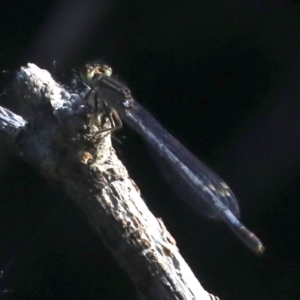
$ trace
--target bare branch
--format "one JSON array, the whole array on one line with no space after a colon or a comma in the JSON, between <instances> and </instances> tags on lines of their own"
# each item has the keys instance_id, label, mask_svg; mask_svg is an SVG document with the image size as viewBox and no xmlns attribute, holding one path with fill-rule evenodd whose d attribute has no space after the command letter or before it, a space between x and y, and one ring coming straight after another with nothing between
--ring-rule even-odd
<instances>
[{"instance_id":1,"label":"bare branch","mask_svg":"<svg viewBox=\"0 0 300 300\"><path fill-rule=\"evenodd\" d=\"M21 117L15 114L9 110L2 107L0 107L0 132L1 132L13 140L15 137L21 129L23 129L27 122Z\"/></svg>"},{"instance_id":2,"label":"bare branch","mask_svg":"<svg viewBox=\"0 0 300 300\"><path fill-rule=\"evenodd\" d=\"M107 248L111 251L118 262L130 277L142 299L218 299L204 290L178 251L175 241L165 227L162 220L155 218L144 202L136 185L130 178L127 171L113 149L109 135L104 136L95 143L93 139L93 133L96 129L91 126L91 120L94 116L87 114L90 112L85 101L79 95L71 93L53 80L49 73L32 64L29 64L18 73L15 85L15 90L21 105L23 118L1 108L0 113L0 131L16 144L18 150L27 161L38 169L48 178L57 182L62 185L70 196L83 211L91 224L101 236Z\"/></svg>"}]
</instances>

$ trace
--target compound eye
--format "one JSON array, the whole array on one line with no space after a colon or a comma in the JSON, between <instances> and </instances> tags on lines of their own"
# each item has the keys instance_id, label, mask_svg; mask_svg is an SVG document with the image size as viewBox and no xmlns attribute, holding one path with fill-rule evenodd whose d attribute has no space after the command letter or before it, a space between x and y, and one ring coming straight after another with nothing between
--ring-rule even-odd
<instances>
[{"instance_id":1,"label":"compound eye","mask_svg":"<svg viewBox=\"0 0 300 300\"><path fill-rule=\"evenodd\" d=\"M88 81L92 80L95 74L95 68L87 67L85 69L84 67L81 71L81 76L84 80Z\"/></svg>"},{"instance_id":2,"label":"compound eye","mask_svg":"<svg viewBox=\"0 0 300 300\"><path fill-rule=\"evenodd\" d=\"M112 68L106 65L104 67L104 71L105 75L110 76L112 75Z\"/></svg>"}]
</instances>

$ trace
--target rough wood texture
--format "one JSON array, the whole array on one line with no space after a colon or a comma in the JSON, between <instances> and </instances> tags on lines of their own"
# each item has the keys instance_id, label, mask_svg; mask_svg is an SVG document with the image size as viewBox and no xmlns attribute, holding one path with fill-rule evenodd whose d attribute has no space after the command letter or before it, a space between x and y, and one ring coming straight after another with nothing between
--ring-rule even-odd
<instances>
[{"instance_id":1,"label":"rough wood texture","mask_svg":"<svg viewBox=\"0 0 300 300\"><path fill-rule=\"evenodd\" d=\"M177 249L175 241L165 227L162 220L155 218L144 202L136 185L130 178L126 169L118 158L111 144L110 134L97 141L93 141L93 132L99 129L91 120L95 117L88 114L88 108L82 98L75 94L71 94L64 88L53 80L49 73L32 64L29 64L18 73L15 85L15 91L22 107L22 118L5 109L0 108L0 130L16 145L19 152L30 164L37 168L47 177L63 186L71 198L79 205L91 224L101 236L106 246L112 253L120 265L128 274L135 286L141 299L218 299L205 291L199 283Z\"/></svg>"}]
</instances>

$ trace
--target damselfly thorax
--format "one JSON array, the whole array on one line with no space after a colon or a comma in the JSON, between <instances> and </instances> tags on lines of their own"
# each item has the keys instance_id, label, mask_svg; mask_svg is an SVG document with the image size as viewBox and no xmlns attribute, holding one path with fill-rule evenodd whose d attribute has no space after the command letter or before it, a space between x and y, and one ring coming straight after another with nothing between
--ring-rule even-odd
<instances>
[{"instance_id":1,"label":"damselfly thorax","mask_svg":"<svg viewBox=\"0 0 300 300\"><path fill-rule=\"evenodd\" d=\"M104 64L96 63L89 63L84 66L81 70L80 74L83 81L90 89L84 98L93 109L93 111L90 117L90 127L92 132L95 132L93 138L96 139L104 133L111 133L116 131L122 128L122 123L121 119L118 114L117 111L107 105L104 99L101 99L98 94L97 83L103 76L110 77L112 74L112 68ZM105 128L106 118L109 118L109 123L108 128Z\"/></svg>"}]
</instances>

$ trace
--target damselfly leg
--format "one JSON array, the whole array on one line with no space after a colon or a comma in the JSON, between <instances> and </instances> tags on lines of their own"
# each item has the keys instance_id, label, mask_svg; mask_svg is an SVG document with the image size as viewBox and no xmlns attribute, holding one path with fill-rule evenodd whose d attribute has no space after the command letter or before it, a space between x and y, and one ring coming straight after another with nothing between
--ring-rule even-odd
<instances>
[{"instance_id":1,"label":"damselfly leg","mask_svg":"<svg viewBox=\"0 0 300 300\"><path fill-rule=\"evenodd\" d=\"M116 131L121 129L123 125L120 117L115 109L108 107L104 99L99 96L98 89L92 85L93 76L97 76L97 79L103 75L110 76L112 72L111 68L105 65L98 69L85 67L81 74L85 84L91 88L86 95L84 99L93 107L93 115L92 122L99 127L103 128L103 118L108 118L110 124L110 128L104 128L98 131L93 135L92 139L97 140L99 136L105 133L112 133ZM102 114L101 120L99 120L100 113ZM101 111L100 106L102 109Z\"/></svg>"}]
</instances>

